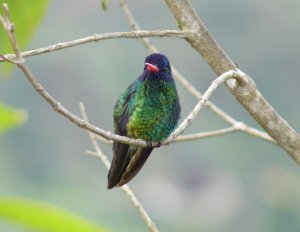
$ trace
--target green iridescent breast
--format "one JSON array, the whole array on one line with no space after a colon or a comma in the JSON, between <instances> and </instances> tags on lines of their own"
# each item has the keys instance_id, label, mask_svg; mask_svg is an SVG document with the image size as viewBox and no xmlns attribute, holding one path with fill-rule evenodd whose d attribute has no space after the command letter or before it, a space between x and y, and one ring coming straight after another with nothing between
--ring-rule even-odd
<instances>
[{"instance_id":1,"label":"green iridescent breast","mask_svg":"<svg viewBox=\"0 0 300 232\"><path fill-rule=\"evenodd\" d=\"M129 137L140 138L146 140L159 142L164 140L175 128L179 118L180 106L174 81L167 82L157 78L155 81L145 81L141 83L138 83L137 89L134 97L128 103L128 105L132 114L129 119L127 125L127 133Z\"/></svg>"}]
</instances>

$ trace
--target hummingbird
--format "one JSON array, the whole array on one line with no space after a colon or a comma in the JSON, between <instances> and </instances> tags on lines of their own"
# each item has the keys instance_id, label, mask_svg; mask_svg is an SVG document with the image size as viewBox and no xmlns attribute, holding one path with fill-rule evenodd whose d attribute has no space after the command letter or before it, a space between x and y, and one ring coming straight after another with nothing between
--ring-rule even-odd
<instances>
[{"instance_id":1,"label":"hummingbird","mask_svg":"<svg viewBox=\"0 0 300 232\"><path fill-rule=\"evenodd\" d=\"M160 143L169 136L176 127L179 119L181 109L175 83L172 74L170 63L168 59L165 55L158 53L154 53L146 57L142 74L120 95L114 107L114 111L113 116L115 133L119 135L154 142ZM113 157L110 169L108 175L108 184L107 188L110 189L116 186L122 186L131 180L140 170L148 158L154 147L141 147L122 143L117 141L113 141Z\"/></svg>"}]
</instances>

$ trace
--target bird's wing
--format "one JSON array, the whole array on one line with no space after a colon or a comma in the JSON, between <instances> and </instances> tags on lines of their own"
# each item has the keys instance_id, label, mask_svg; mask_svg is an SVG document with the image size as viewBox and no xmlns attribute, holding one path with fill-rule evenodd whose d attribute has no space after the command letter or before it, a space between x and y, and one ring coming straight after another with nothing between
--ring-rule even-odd
<instances>
[{"instance_id":1,"label":"bird's wing","mask_svg":"<svg viewBox=\"0 0 300 232\"><path fill-rule=\"evenodd\" d=\"M136 92L136 83L131 84L121 95L116 103L114 110L114 119L115 133L123 136L127 136L127 124L131 115L133 114L134 106L133 104ZM108 188L111 188L118 184L119 181L126 168L130 161L130 155L128 155L129 145L114 141L113 144L113 151L114 155L108 175Z\"/></svg>"},{"instance_id":2,"label":"bird's wing","mask_svg":"<svg viewBox=\"0 0 300 232\"><path fill-rule=\"evenodd\" d=\"M129 86L120 96L117 101L114 108L114 121L115 133L126 136L127 132L127 128L126 127L130 117L133 113L134 109L134 100L136 92L136 86L137 84L135 82Z\"/></svg>"}]
</instances>

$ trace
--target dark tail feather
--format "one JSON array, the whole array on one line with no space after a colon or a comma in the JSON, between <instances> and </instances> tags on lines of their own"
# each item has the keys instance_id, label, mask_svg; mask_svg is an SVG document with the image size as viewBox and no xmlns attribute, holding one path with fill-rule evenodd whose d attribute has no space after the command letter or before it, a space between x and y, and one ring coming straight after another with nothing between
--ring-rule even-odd
<instances>
[{"instance_id":1,"label":"dark tail feather","mask_svg":"<svg viewBox=\"0 0 300 232\"><path fill-rule=\"evenodd\" d=\"M114 155L112 160L108 175L108 184L107 188L110 189L117 185L122 175L122 174L126 168L126 167L129 162L129 158L127 155L129 149L129 145L113 141L113 151Z\"/></svg>"},{"instance_id":2,"label":"dark tail feather","mask_svg":"<svg viewBox=\"0 0 300 232\"><path fill-rule=\"evenodd\" d=\"M113 147L114 155L111 166L108 176L108 189L110 189L117 185L120 186L125 184L131 180L139 171L142 167L153 149L152 147L146 148L138 147L134 147L124 144L118 142L114 142Z\"/></svg>"},{"instance_id":3,"label":"dark tail feather","mask_svg":"<svg viewBox=\"0 0 300 232\"><path fill-rule=\"evenodd\" d=\"M148 158L153 149L152 147L146 148L138 147L140 148L134 149L136 150L132 157L132 158L129 163L118 184L118 186L121 186L129 182L139 171L141 169Z\"/></svg>"}]
</instances>

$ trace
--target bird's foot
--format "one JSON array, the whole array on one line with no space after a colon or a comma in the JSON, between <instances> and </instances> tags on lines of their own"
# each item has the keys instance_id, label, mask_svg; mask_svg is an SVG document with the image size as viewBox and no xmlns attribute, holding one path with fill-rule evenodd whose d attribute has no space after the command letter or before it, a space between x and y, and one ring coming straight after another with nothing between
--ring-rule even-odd
<instances>
[{"instance_id":1,"label":"bird's foot","mask_svg":"<svg viewBox=\"0 0 300 232\"><path fill-rule=\"evenodd\" d=\"M147 147L160 147L161 146L161 142L154 142L146 141L147 145Z\"/></svg>"}]
</instances>

